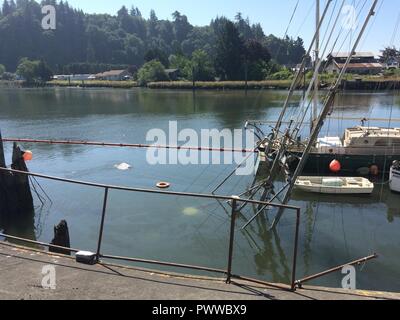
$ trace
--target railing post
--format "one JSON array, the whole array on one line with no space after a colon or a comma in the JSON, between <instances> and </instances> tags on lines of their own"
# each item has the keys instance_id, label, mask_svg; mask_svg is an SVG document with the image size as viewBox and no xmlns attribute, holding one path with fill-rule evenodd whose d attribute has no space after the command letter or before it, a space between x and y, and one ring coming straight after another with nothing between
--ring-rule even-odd
<instances>
[{"instance_id":1,"label":"railing post","mask_svg":"<svg viewBox=\"0 0 400 320\"><path fill-rule=\"evenodd\" d=\"M100 227L99 234L98 245L97 249L96 256L97 261L99 261L100 256L101 246L103 236L104 224L106 212L107 205L108 195L109 188L107 186L105 189L103 204L102 214Z\"/></svg>"},{"instance_id":2,"label":"railing post","mask_svg":"<svg viewBox=\"0 0 400 320\"><path fill-rule=\"evenodd\" d=\"M291 289L292 291L296 291L296 276L297 260L298 246L299 236L300 220L301 212L300 208L297 208L296 211L296 221L295 240L294 246L293 259L292 274Z\"/></svg>"},{"instance_id":3,"label":"railing post","mask_svg":"<svg viewBox=\"0 0 400 320\"><path fill-rule=\"evenodd\" d=\"M241 198L238 197L232 197L232 201L231 199L232 205L231 218L230 233L229 250L228 257L227 278L226 283L229 284L231 283L232 273L233 253L234 246L235 230L235 226L237 211L237 200Z\"/></svg>"}]
</instances>

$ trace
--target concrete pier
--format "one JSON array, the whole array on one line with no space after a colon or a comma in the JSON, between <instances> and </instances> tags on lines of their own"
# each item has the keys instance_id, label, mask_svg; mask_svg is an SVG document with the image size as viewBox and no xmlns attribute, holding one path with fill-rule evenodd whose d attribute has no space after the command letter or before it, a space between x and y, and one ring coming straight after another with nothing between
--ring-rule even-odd
<instances>
[{"instance_id":1,"label":"concrete pier","mask_svg":"<svg viewBox=\"0 0 400 320\"><path fill-rule=\"evenodd\" d=\"M265 287L243 282L235 282L230 285L225 284L223 280L219 279L197 277L173 274L107 264L101 264L90 266L76 263L74 258L52 254L47 252L13 245L0 241L0 299L37 300L59 299L78 300L86 299L151 300L380 300L393 299L400 300L400 294L392 293L361 291L353 291L337 289L306 287L293 293L270 287ZM54 266L56 273L56 289L44 289L42 285L44 266Z\"/></svg>"}]
</instances>

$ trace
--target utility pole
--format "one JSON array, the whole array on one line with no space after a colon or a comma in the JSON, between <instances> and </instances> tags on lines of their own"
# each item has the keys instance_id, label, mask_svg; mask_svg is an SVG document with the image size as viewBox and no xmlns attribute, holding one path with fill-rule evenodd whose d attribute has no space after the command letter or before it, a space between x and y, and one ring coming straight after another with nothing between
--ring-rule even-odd
<instances>
[{"instance_id":1,"label":"utility pole","mask_svg":"<svg viewBox=\"0 0 400 320\"><path fill-rule=\"evenodd\" d=\"M316 74L314 86L314 99L312 112L311 117L311 126L310 131L312 132L315 122L318 116L318 105L319 99L318 95L319 91L319 72L318 68L319 62L319 58L320 36L320 32L319 28L320 22L320 0L316 0L316 31L315 52L314 71Z\"/></svg>"}]
</instances>

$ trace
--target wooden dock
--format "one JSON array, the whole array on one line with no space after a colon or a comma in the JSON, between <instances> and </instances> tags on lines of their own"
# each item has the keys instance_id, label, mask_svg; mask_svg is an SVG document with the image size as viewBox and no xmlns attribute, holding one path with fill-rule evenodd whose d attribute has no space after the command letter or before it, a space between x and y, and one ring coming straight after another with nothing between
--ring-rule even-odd
<instances>
[{"instance_id":1,"label":"wooden dock","mask_svg":"<svg viewBox=\"0 0 400 320\"><path fill-rule=\"evenodd\" d=\"M237 281L229 285L220 279L189 276L108 264L99 264L91 266L76 263L72 257L51 254L47 252L0 242L0 280L2 284L0 291L0 299L35 300L80 300L84 299L143 300L400 300L400 294L393 293L362 291L309 287L293 292L270 287L257 286L253 284ZM43 266L54 266L56 273L56 286L55 290L42 288L42 274Z\"/></svg>"}]
</instances>

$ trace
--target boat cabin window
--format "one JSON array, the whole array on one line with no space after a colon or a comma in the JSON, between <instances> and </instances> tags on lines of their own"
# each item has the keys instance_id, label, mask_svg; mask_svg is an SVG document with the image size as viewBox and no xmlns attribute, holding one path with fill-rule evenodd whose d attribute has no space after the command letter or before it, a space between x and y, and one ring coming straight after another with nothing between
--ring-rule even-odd
<instances>
[{"instance_id":1,"label":"boat cabin window","mask_svg":"<svg viewBox=\"0 0 400 320\"><path fill-rule=\"evenodd\" d=\"M383 140L377 140L375 144L375 146L382 146L380 147L390 146L391 144L389 140L385 140L381 139Z\"/></svg>"}]
</instances>

